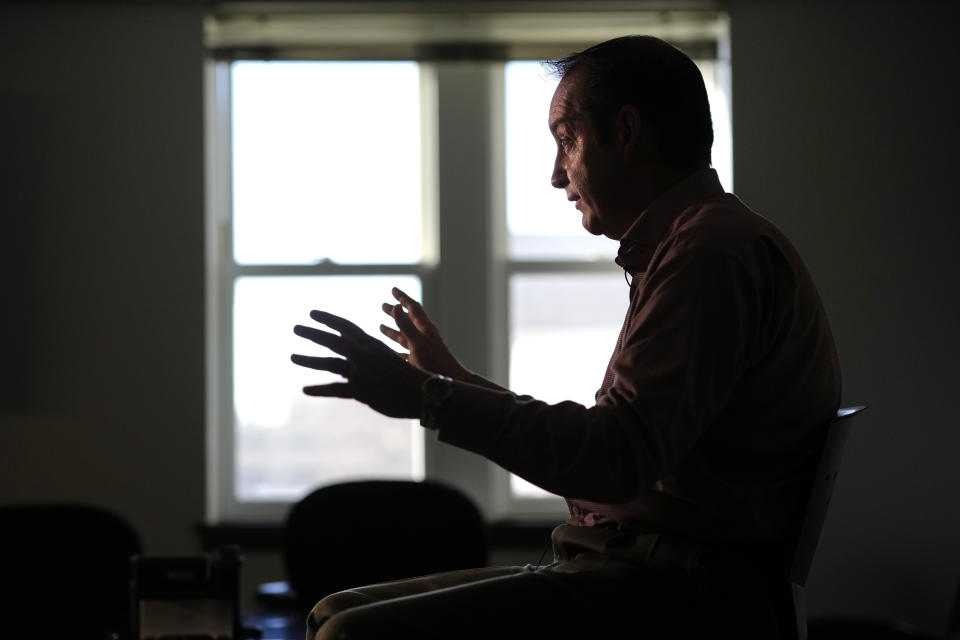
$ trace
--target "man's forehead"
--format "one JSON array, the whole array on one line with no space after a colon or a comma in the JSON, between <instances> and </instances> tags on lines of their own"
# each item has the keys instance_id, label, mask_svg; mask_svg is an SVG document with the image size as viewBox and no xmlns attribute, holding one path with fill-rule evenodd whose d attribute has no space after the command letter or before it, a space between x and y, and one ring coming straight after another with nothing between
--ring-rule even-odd
<instances>
[{"instance_id":1,"label":"man's forehead","mask_svg":"<svg viewBox=\"0 0 960 640\"><path fill-rule=\"evenodd\" d=\"M575 77L570 77L574 74L569 74L560 81L551 101L548 118L548 123L551 131L555 131L559 126L564 125L570 126L575 121L579 111L577 97L578 84Z\"/></svg>"}]
</instances>

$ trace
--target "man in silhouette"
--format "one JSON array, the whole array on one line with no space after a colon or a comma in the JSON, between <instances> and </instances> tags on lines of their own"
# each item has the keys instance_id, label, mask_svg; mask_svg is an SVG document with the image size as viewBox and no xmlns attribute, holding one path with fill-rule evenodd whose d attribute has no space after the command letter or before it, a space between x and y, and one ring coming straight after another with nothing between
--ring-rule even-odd
<instances>
[{"instance_id":1,"label":"man in silhouette","mask_svg":"<svg viewBox=\"0 0 960 640\"><path fill-rule=\"evenodd\" d=\"M840 374L834 343L818 293L798 253L775 226L724 191L709 163L713 136L706 90L698 68L680 50L654 37L630 36L606 42L550 63L561 79L550 105L548 124L558 147L551 180L579 209L585 230L620 243L617 260L629 280L629 309L593 407L566 401L553 405L515 394L465 369L451 354L420 304L395 288L396 303L383 305L398 327L381 330L409 352L401 356L345 319L317 310L310 316L330 330L298 325L295 333L333 351L338 357L292 356L296 364L342 375L344 382L304 388L309 395L353 398L390 417L419 419L443 441L481 455L568 502L571 517L553 531L554 562L543 566L481 568L353 589L329 596L315 606L308 621L308 638L375 638L588 637L629 633L636 637L686 636L704 622L733 625L741 637L763 637L778 633L768 580L777 577L776 554L793 537L823 442L823 429L840 405ZM390 547L389 523L384 523L384 548L371 553L403 553Z\"/></svg>"}]
</instances>

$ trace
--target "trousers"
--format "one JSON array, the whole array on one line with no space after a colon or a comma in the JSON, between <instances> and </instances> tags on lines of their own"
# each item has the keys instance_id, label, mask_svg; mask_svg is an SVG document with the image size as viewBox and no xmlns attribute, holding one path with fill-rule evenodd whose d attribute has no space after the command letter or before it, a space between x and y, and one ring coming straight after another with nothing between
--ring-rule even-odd
<instances>
[{"instance_id":1,"label":"trousers","mask_svg":"<svg viewBox=\"0 0 960 640\"><path fill-rule=\"evenodd\" d=\"M306 640L368 640L378 638L398 638L471 640L485 638L562 639L603 637L692 638L732 626L740 638L778 638L779 631L776 613L765 582L749 567L738 566L737 558L727 557L716 563L716 553L706 546L657 533L638 533L605 528L561 525L552 532L553 561L543 566L482 567L429 575L354 588L329 595L314 606L307 619Z\"/></svg>"}]
</instances>

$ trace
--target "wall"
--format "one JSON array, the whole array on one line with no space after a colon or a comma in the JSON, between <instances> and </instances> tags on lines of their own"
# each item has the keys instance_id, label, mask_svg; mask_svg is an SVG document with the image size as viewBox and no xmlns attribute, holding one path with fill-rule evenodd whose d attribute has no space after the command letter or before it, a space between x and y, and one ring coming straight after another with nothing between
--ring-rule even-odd
<instances>
[{"instance_id":1,"label":"wall","mask_svg":"<svg viewBox=\"0 0 960 640\"><path fill-rule=\"evenodd\" d=\"M148 551L168 553L197 548L191 526L203 519L203 385L203 143L201 10L153 6L141 9L60 7L28 10L5 6L0 12L0 119L2 169L0 261L3 308L0 318L0 445L5 460L0 468L0 502L80 499L125 513L141 531Z\"/></svg>"},{"instance_id":2,"label":"wall","mask_svg":"<svg viewBox=\"0 0 960 640\"><path fill-rule=\"evenodd\" d=\"M153 3L137 8L0 9L0 114L2 190L0 364L0 502L53 498L89 500L124 512L140 529L151 552L196 549L192 528L203 517L203 216L201 11L185 5ZM783 227L804 254L824 295L844 364L846 402L871 405L853 434L809 586L811 612L894 616L933 631L941 629L960 570L960 474L960 432L950 399L958 384L958 302L953 281L960 269L955 243L960 231L952 196L957 176L956 94L944 81L955 71L954 29L960 15L951 3L731 1L736 186L743 199Z\"/></svg>"},{"instance_id":3,"label":"wall","mask_svg":"<svg viewBox=\"0 0 960 640\"><path fill-rule=\"evenodd\" d=\"M895 617L937 632L944 624L949 601L960 576L960 468L956 461L960 440L954 395L958 386L960 303L955 293L960 257L955 247L960 231L955 192L959 175L955 30L960 14L956 2L780 2L728 2L732 33L735 178L737 192L746 202L778 223L797 244L818 282L833 325L843 365L846 403L870 405L854 428L808 587L811 612Z\"/></svg>"}]
</instances>

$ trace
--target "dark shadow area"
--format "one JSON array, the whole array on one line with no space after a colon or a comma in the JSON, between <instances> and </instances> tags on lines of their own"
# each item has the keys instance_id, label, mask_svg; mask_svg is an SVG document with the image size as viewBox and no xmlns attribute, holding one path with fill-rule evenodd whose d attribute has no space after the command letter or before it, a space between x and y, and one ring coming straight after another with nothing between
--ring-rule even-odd
<instances>
[{"instance_id":1,"label":"dark shadow area","mask_svg":"<svg viewBox=\"0 0 960 640\"><path fill-rule=\"evenodd\" d=\"M101 508L74 504L36 504L0 507L0 529L3 533L3 543L0 548L0 638L47 638L66 633L69 638L103 640L114 634L124 633L129 627L130 595L130 557L142 551L139 535L125 519Z\"/></svg>"}]
</instances>

